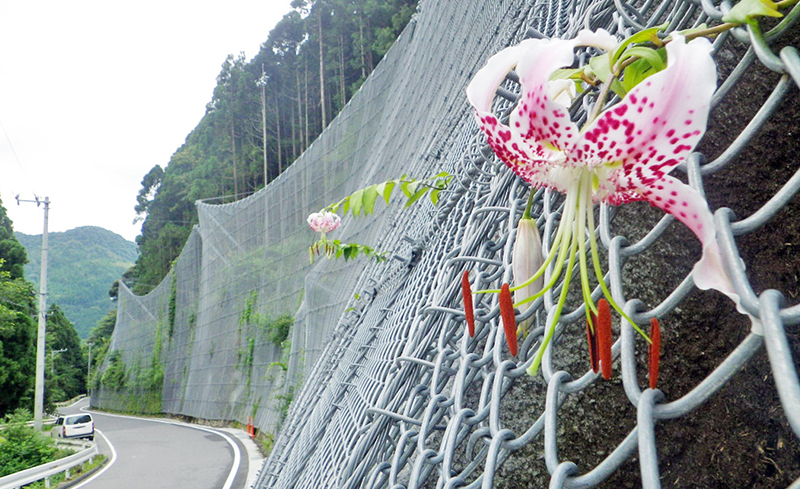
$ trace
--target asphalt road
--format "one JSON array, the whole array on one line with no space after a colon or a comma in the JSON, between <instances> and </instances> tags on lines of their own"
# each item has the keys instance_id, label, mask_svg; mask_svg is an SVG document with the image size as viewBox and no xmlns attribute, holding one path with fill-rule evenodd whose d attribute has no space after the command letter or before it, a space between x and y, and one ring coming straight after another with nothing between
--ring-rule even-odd
<instances>
[{"instance_id":1,"label":"asphalt road","mask_svg":"<svg viewBox=\"0 0 800 489\"><path fill-rule=\"evenodd\" d=\"M107 457L107 465L91 477L73 486L73 489L240 489L246 486L248 458L243 447L236 437L224 432L209 428L166 420L141 418L106 414L88 409L88 400L84 399L75 405L59 409L63 415L86 411L91 413L95 422L95 440L101 453Z\"/></svg>"}]
</instances>

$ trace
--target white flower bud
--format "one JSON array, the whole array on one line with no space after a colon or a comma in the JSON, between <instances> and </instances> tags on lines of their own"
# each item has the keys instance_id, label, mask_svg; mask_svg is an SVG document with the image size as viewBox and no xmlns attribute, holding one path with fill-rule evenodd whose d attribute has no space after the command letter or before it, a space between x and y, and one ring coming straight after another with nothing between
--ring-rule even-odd
<instances>
[{"instance_id":1,"label":"white flower bud","mask_svg":"<svg viewBox=\"0 0 800 489\"><path fill-rule=\"evenodd\" d=\"M512 269L515 286L525 282L537 272L543 264L544 260L540 235L535 219L528 219L522 218L519 222L512 254ZM515 292L515 302L519 302L541 291L544 284L544 275L542 274L537 280ZM519 307L522 313L529 308L532 303L526 303ZM523 331L527 330L527 324L519 326Z\"/></svg>"}]
</instances>

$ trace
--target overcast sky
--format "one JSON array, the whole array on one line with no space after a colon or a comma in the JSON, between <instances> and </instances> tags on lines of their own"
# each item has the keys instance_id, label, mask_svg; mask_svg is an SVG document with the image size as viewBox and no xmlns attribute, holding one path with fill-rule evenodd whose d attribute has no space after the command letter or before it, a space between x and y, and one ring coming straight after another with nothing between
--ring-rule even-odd
<instances>
[{"instance_id":1,"label":"overcast sky","mask_svg":"<svg viewBox=\"0 0 800 489\"><path fill-rule=\"evenodd\" d=\"M290 9L290 0L144 0L136 2L115 2L107 0L0 0L0 195L17 231L29 234L42 234L44 212L34 204L17 204L14 197L31 200L36 196L50 198L49 232L59 232L87 225L104 227L132 241L139 233L141 224L134 225L136 198L143 177L156 163L163 167L203 116L226 55L244 52L248 60L255 56L271 29Z\"/></svg>"}]
</instances>

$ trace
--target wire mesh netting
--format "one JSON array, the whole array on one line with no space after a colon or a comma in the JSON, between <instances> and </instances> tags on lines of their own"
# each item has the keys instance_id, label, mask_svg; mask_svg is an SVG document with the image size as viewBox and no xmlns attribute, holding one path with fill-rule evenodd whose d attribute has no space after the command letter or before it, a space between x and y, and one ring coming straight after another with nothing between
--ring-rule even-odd
<instances>
[{"instance_id":1,"label":"wire mesh netting","mask_svg":"<svg viewBox=\"0 0 800 489\"><path fill-rule=\"evenodd\" d=\"M476 295L477 336L466 335L459 277L468 269L475 289L492 289L511 280L511 251L517 224L531 189L495 158L478 129L463 92L469 80L494 52L532 36L572 38L582 28L604 28L621 39L644 28L668 23L667 31L718 23L731 4L706 1L496 1L467 0L455 2L422 1L418 13L361 90L302 157L265 190L245 200L221 206L199 204L200 221L169 277L147 297L136 297L123 288L112 346L136 372L155 357L164 363L163 411L205 419L244 420L253 414L261 431L279 431L256 488L388 487L638 487L763 487L786 487L800 477L800 385L797 378L800 260L796 255L800 211L794 195L800 188L797 87L800 81L798 6L765 28L737 28L720 35L713 44L721 82L712 102L709 130L696 151L674 173L705 194L715 217L725 264L747 313L761 320L757 328L722 294L695 289L690 270L700 256L700 244L686 228L645 203L596 209L606 279L616 301L638 325L660 317L665 332L661 389L645 389L646 345L625 320L614 329L615 378L605 382L592 372L587 361L583 304L578 294L569 298L538 378L525 374L556 306L557 287L517 317L531 324L516 358L507 354L496 295ZM444 170L456 176L437 207L425 202L405 210L399 204L379 210L373 218L346 219L335 237L391 251L393 258L381 264L320 260L309 266L306 248L315 238L304 222L307 214L366 185L402 175L425 176ZM564 200L559 194L535 189L534 211L546 249L553 240ZM295 317L288 344L270 341L270 323L284 312ZM502 114L513 107L520 86L508 79L495 102ZM91 402L102 407L120 407L120 393L100 388Z\"/></svg>"}]
</instances>

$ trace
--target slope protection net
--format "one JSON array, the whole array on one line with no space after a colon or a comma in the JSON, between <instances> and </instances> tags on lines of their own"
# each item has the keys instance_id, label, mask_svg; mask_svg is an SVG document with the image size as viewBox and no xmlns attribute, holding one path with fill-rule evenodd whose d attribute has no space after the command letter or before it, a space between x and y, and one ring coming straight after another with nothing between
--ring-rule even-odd
<instances>
[{"instance_id":1,"label":"slope protection net","mask_svg":"<svg viewBox=\"0 0 800 489\"><path fill-rule=\"evenodd\" d=\"M467 66L476 66L520 29L521 20L502 25L499 18L516 18L520 7L508 1L490 15L475 5L458 14L457 22L477 22L481 28L501 35L481 43L465 30L453 39L436 39L437 45L421 43L413 21L351 101L300 158L266 188L248 198L222 206L198 201L199 221L167 278L147 295L138 297L121 285L117 321L110 346L124 365L125 383L99 384L93 391L92 405L114 409L142 409L139 399L151 398L146 409L211 420L235 420L246 424L250 416L262 431L275 432L284 415L286 406L327 343L330 333L355 293L364 263L319 260L310 265L307 247L317 238L306 223L307 215L369 184L408 174L417 177L430 176L453 135L470 119L463 103L464 81L454 85L453 80L466 79L463 66L451 59L467 60ZM347 221L335 233L344 242L366 243L384 251L411 256L412 248L401 231L425 227L426 223L397 206L376 210L376 219ZM293 316L294 324L287 339L273 338L274 327L282 315ZM153 397L153 379L163 378L163 388ZM425 31L427 42L437 37ZM419 70L423 64L436 69Z\"/></svg>"},{"instance_id":2,"label":"slope protection net","mask_svg":"<svg viewBox=\"0 0 800 489\"><path fill-rule=\"evenodd\" d=\"M505 349L496 295L476 296L477 337L466 336L460 290L460 274L469 269L475 289L495 288L511 279L509 263L516 225L531 190L494 157L478 130L463 93L468 81L492 54L529 36L572 37L582 28L604 28L620 37L667 21L670 31L718 21L731 5L704 1L495 1L465 0L445 2L423 1L416 16L356 96L298 161L264 190L247 199L227 205L198 204L200 221L168 278L149 295L138 298L122 287L113 345L129 368L129 386L121 390L101 388L93 393L93 405L120 409L135 390L134 374L155 363L163 365L162 409L170 414L243 422L252 415L261 431L280 432L255 486L259 488L390 487L659 487L662 476L673 487L725 487L725 471L752 463L730 486L747 486L748 469L768 487L783 487L800 476L800 388L797 381L798 259L793 256L800 212L793 196L800 189L797 92L800 70L797 7L766 34L740 29L720 36L714 48L721 75L708 132L699 149L675 174L705 192L717 219L726 264L748 313L760 318L764 329L750 332L750 322L717 292L696 292L689 271L701 254L696 239L681 225L646 205L597 209L607 280L617 301L641 325L656 315L663 321L665 350L660 390L644 390L645 348L626 322L615 328L615 378L605 383L588 369L581 298L570 298L538 378L525 374L555 303L552 291L521 317L533 322L516 358ZM443 170L456 176L438 205L389 206L369 218L347 219L333 237L390 251L391 260L381 264L319 260L310 266L306 248L315 238L304 222L307 214L366 185L407 174L421 178ZM547 247L557 226L563 199L555 193L537 191L533 209ZM272 321L286 312L295 318L289 338L278 347L270 338ZM509 111L520 87L508 79L495 103ZM295 398L283 423L287 400ZM707 409L712 420L695 416Z\"/></svg>"},{"instance_id":3,"label":"slope protection net","mask_svg":"<svg viewBox=\"0 0 800 489\"><path fill-rule=\"evenodd\" d=\"M793 47L769 48L780 35L789 35L796 46L797 9L765 36L753 31L737 31L719 38L715 45L723 81L713 101L715 113L704 150L715 159L696 152L680 170L700 190L707 181L718 182L721 189L706 188L719 225L725 258L747 311L762 320L763 330L749 331L751 323L710 293L692 293L691 266L700 254L692 236L671 225L673 219L644 207L599 210L609 283L616 299L640 325L656 315L672 326L670 355L690 354L695 335L716 337L715 360L704 374L676 365L671 375L696 375L668 385L674 395L639 387L644 374L643 346L626 322L614 347L622 380L602 387L586 362L583 303L573 301L559 323L560 340L544 358L542 379L529 380L524 372L542 337L544 323L555 307L551 292L527 315L536 325L516 359L506 354L496 297L477 298L478 338L465 335L459 280L464 269L472 271L475 289L493 289L511 280L509 265L514 232L529 190L496 159L469 118L450 140L438 167L455 173L457 182L447 203L415 210L414 223L401 229L419 252L417 264L396 262L367 268L357 287L362 299L351 304L296 401L256 487L262 488L339 487L595 487L607 480L608 487L661 487L659 450L669 453L668 440L659 445L654 425L686 417L713 398L728 383L766 346L771 372L791 430L783 423L781 439L796 451L800 427L800 390L797 379L797 332L800 310L796 304L797 278L788 278L785 294L770 289L756 295L742 257L755 264L746 235L761 232L763 241L782 239L765 225L770 218L797 216L791 202L800 185L795 144L780 144L782 170L768 184L737 188L728 173L763 164L762 173L774 171L766 157L755 161L747 146L763 130L783 140L796 137L798 57ZM510 44L532 35L572 37L582 28L604 28L623 37L641 29L668 22L671 31L718 20L731 5L677 1L619 2L521 2L508 10L483 7L483 2L423 3L414 34L420 43L441 47L422 36L465 42L458 36L469 30L483 48L488 40ZM547 245L557 227L562 202L556 194L539 191L534 208ZM781 477L765 475L762 487L785 486L800 475L797 457L789 456ZM598 453L571 455L588 462L581 465L559 455L559 448L581 446L569 441L569 432L594 440L582 448ZM704 467L694 465L671 472L670 486L693 487ZM492 15L502 28L524 19L508 39L481 23ZM730 109L742 96L755 97L758 110L750 113ZM502 94L510 110L519 87L509 80ZM794 113L776 130L767 123L780 110ZM795 270L797 260L790 254L771 266ZM455 55L467 75L479 67ZM771 92L765 101L751 87L755 83ZM724 207L747 211L741 219ZM707 446L707 451L724 451L727 446ZM759 63L778 75L767 76ZM758 478L759 468L744 467ZM712 330L722 321L733 325ZM468 76L452 83L464 86ZM614 474L623 466L629 475ZM757 201L741 206L738 199Z\"/></svg>"}]
</instances>

